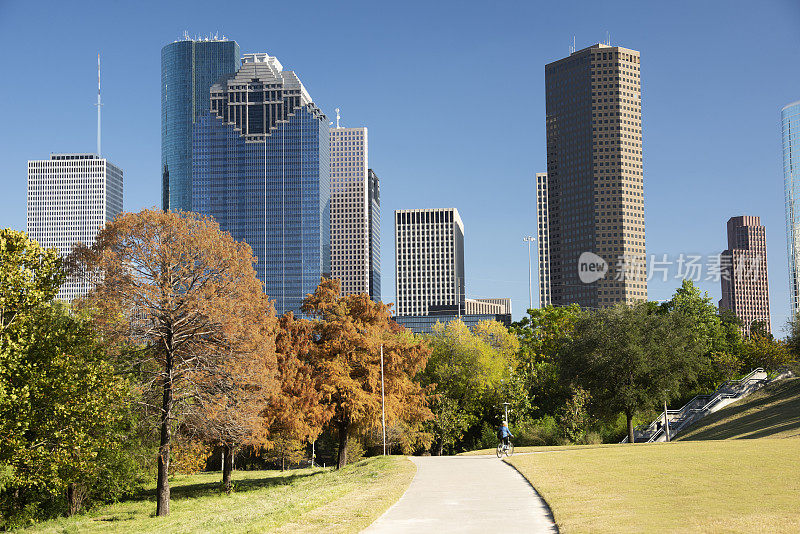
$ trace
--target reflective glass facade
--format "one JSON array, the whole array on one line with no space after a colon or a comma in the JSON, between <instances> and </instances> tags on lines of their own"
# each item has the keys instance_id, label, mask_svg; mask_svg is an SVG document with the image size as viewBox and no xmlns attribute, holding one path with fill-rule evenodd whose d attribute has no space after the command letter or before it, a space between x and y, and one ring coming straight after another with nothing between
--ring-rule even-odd
<instances>
[{"instance_id":1,"label":"reflective glass facade","mask_svg":"<svg viewBox=\"0 0 800 534\"><path fill-rule=\"evenodd\" d=\"M375 301L381 301L381 265L380 242L380 201L379 178L371 168L368 172L368 207L369 213L368 217L369 229L369 258L370 278L369 293L371 298Z\"/></svg>"},{"instance_id":2,"label":"reflective glass facade","mask_svg":"<svg viewBox=\"0 0 800 534\"><path fill-rule=\"evenodd\" d=\"M800 289L798 278L800 271L800 100L784 107L781 114L783 157L785 198L787 245L789 265L790 302L790 309L793 316L800 312Z\"/></svg>"},{"instance_id":3,"label":"reflective glass facade","mask_svg":"<svg viewBox=\"0 0 800 534\"><path fill-rule=\"evenodd\" d=\"M212 108L194 125L193 148L192 203L195 211L214 217L224 231L249 244L257 258L256 271L278 313L290 311L298 312L305 295L314 291L322 276L330 273L330 151L327 119L313 104L299 85L283 84L283 72L262 63L241 66L240 73L212 87Z\"/></svg>"},{"instance_id":4,"label":"reflective glass facade","mask_svg":"<svg viewBox=\"0 0 800 534\"><path fill-rule=\"evenodd\" d=\"M240 53L238 44L234 41L220 40L180 40L164 46L161 52L161 119L162 159L161 163L162 181L162 208L177 211L192 211L191 199L192 159L192 125L201 117L207 115L209 108L209 91L211 86L224 76L236 72L240 64Z\"/></svg>"}]
</instances>

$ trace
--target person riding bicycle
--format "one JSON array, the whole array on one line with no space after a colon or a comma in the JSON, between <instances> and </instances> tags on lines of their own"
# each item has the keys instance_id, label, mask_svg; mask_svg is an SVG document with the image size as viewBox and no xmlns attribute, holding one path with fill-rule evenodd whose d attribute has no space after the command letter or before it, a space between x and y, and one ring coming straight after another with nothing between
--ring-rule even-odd
<instances>
[{"instance_id":1,"label":"person riding bicycle","mask_svg":"<svg viewBox=\"0 0 800 534\"><path fill-rule=\"evenodd\" d=\"M498 430L498 437L502 443L504 447L508 447L509 443L509 439L514 437L510 430L509 430L507 422L504 421Z\"/></svg>"}]
</instances>

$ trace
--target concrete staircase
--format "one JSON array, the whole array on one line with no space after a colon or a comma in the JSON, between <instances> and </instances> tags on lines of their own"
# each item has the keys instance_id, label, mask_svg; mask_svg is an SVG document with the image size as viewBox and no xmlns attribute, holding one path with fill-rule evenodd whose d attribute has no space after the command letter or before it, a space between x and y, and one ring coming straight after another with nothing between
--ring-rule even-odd
<instances>
[{"instance_id":1,"label":"concrete staircase","mask_svg":"<svg viewBox=\"0 0 800 534\"><path fill-rule=\"evenodd\" d=\"M666 417L669 424L670 440L694 422L750 394L771 381L763 368L757 368L740 380L724 382L713 394L696 396L678 410L667 410ZM634 429L635 443L656 442L667 441L664 427L665 415L663 411L650 425L642 425ZM627 435L621 443L628 443Z\"/></svg>"}]
</instances>

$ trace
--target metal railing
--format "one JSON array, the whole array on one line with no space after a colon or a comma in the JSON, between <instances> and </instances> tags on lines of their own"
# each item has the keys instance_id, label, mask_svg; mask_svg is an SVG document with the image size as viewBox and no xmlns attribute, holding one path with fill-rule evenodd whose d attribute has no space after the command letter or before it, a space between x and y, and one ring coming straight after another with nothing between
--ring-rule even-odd
<instances>
[{"instance_id":1,"label":"metal railing","mask_svg":"<svg viewBox=\"0 0 800 534\"><path fill-rule=\"evenodd\" d=\"M727 399L735 399L743 396L767 382L769 378L763 368L757 368L741 379L723 382L714 393L695 396L681 408L677 410L666 410L666 417L670 432L670 437L674 437L687 426L708 414L720 401ZM665 413L663 412L648 425L641 425L633 430L636 442L655 442L665 433ZM627 435L621 443L628 443ZM755 378L758 374L763 374L766 376Z\"/></svg>"}]
</instances>

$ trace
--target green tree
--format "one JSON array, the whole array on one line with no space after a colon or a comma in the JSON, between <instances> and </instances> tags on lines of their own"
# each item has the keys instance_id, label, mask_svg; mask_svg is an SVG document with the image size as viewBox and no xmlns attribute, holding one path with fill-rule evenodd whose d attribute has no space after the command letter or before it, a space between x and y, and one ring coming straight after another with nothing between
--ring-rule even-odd
<instances>
[{"instance_id":1,"label":"green tree","mask_svg":"<svg viewBox=\"0 0 800 534\"><path fill-rule=\"evenodd\" d=\"M2 502L6 527L13 526L16 521L43 515L45 506L53 513L78 511L86 499L108 499L130 490L138 481L133 455L122 451L123 440L130 446L131 418L125 407L127 385L105 361L103 347L86 318L70 314L66 306L52 301L65 278L57 251L43 249L23 233L0 229L0 469L3 473Z\"/></svg>"},{"instance_id":2,"label":"green tree","mask_svg":"<svg viewBox=\"0 0 800 534\"><path fill-rule=\"evenodd\" d=\"M544 308L529 310L529 315L512 324L510 330L519 340L518 362L511 380L515 394L512 400L513 407L522 417L533 418L555 414L571 396L570 388L562 381L558 350L569 340L575 320L581 315L581 308L577 305L561 307L548 306Z\"/></svg>"},{"instance_id":3,"label":"green tree","mask_svg":"<svg viewBox=\"0 0 800 534\"><path fill-rule=\"evenodd\" d=\"M488 322L477 325L472 332L458 319L447 324L439 323L434 325L432 334L427 336L432 352L425 370L419 377L423 385L434 387L436 393L432 406L434 417L429 426L435 437L438 453L442 454L445 447L453 446L469 428L480 425L485 406L496 405L507 383L516 364L517 341L500 323Z\"/></svg>"},{"instance_id":4,"label":"green tree","mask_svg":"<svg viewBox=\"0 0 800 534\"><path fill-rule=\"evenodd\" d=\"M633 416L642 409L654 406L660 399L677 397L684 387L695 380L703 364L703 346L691 333L691 323L683 314L661 314L653 312L653 307L647 303L640 303L629 307L623 304L581 314L574 323L571 339L563 348L561 355L565 375L589 391L595 406L602 413L609 415L624 413L627 421L629 442L634 443Z\"/></svg>"},{"instance_id":5,"label":"green tree","mask_svg":"<svg viewBox=\"0 0 800 534\"><path fill-rule=\"evenodd\" d=\"M714 388L717 383L734 377L740 370L742 363L739 358L742 340L740 323L733 314L726 310L719 311L707 293L702 293L691 280L683 280L681 285L670 300L661 305L661 312L683 315L689 323L688 334L705 356L706 361L698 380L699 384L705 388Z\"/></svg>"}]
</instances>

